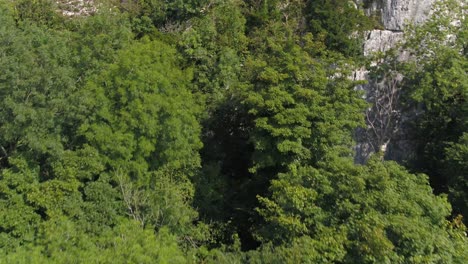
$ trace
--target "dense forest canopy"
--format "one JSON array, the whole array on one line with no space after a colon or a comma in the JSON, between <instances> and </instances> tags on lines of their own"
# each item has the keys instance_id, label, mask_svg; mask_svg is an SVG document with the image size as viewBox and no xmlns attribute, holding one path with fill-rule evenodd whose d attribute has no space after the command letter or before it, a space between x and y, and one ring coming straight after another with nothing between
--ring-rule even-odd
<instances>
[{"instance_id":1,"label":"dense forest canopy","mask_svg":"<svg viewBox=\"0 0 468 264\"><path fill-rule=\"evenodd\" d=\"M363 56L362 44L364 33L380 26L377 18L366 16L362 9L371 1L323 0L175 0L82 1L85 5L71 1L33 0L0 0L0 263L468 263L467 218L468 214L468 77L466 4L458 0L438 0L431 18L424 24L407 27L403 41L398 48L410 54L409 59L399 61L397 49L368 59ZM398 82L400 110L417 109L417 115L409 122L411 137L417 138L417 146L411 158L399 162L386 160L379 151L363 164L354 164L355 131L366 128L366 110L374 108L355 87L360 83L351 79L352 71L366 66L377 79L397 71L403 78Z\"/></svg>"}]
</instances>

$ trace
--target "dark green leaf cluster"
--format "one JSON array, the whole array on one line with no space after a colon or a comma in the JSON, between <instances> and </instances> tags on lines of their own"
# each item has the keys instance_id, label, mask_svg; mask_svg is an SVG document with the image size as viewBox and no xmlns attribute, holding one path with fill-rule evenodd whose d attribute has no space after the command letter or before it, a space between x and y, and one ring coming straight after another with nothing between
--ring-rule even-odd
<instances>
[{"instance_id":1,"label":"dark green leaf cluster","mask_svg":"<svg viewBox=\"0 0 468 264\"><path fill-rule=\"evenodd\" d=\"M405 77L403 81L403 109L420 112L413 119L407 122L411 130L408 134L408 138L415 138L416 146L415 151L405 163L414 171L421 172L428 174L432 185L437 193L449 193L449 199L454 206L454 214L467 214L467 170L468 158L466 150L466 134L468 130L468 81L467 77L468 65L466 47L467 21L464 16L467 8L456 1L443 1L435 6L433 16L422 26L408 28L402 48L407 50L413 55L408 61L396 63L398 69Z\"/></svg>"}]
</instances>

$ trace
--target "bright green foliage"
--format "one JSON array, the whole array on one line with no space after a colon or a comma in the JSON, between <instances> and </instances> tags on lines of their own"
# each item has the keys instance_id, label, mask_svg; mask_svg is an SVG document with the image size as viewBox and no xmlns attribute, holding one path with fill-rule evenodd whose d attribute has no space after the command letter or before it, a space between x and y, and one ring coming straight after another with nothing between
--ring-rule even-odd
<instances>
[{"instance_id":1,"label":"bright green foliage","mask_svg":"<svg viewBox=\"0 0 468 264\"><path fill-rule=\"evenodd\" d=\"M427 262L460 263L467 257L465 253L457 251L460 245L467 250L466 237L461 237L459 241L451 240L452 232L463 232L449 230L445 219L450 213L450 206L444 197L434 196L425 176L410 174L401 167L391 162L382 162L372 159L367 166L354 166L349 159L340 159L333 162L328 162L322 170L309 167L291 166L290 172L279 175L278 180L273 180L270 189L272 193L272 198L259 198L263 206L259 211L268 223L260 233L263 240L283 244L288 253L276 253L289 260L289 253L309 262L384 263L422 263ZM308 247L311 250L301 250Z\"/></svg>"},{"instance_id":2,"label":"bright green foliage","mask_svg":"<svg viewBox=\"0 0 468 264\"><path fill-rule=\"evenodd\" d=\"M61 218L53 222L49 222L41 228L39 235L37 246L29 246L20 248L12 254L4 255L0 250L0 263L186 263L185 256L178 246L176 237L170 234L166 228L162 228L157 234L150 230L141 228L137 222L126 220L111 230L105 232L98 238L89 237L79 231L75 225L69 219Z\"/></svg>"},{"instance_id":3,"label":"bright green foliage","mask_svg":"<svg viewBox=\"0 0 468 264\"><path fill-rule=\"evenodd\" d=\"M80 71L80 76L77 81L82 85L90 75L101 71L105 64L114 62L117 50L122 49L131 43L133 36L128 19L122 13L108 11L105 7L104 10L92 16L84 18L78 18L68 21L67 26L75 33L71 45L76 56L74 63L75 68Z\"/></svg>"},{"instance_id":4,"label":"bright green foliage","mask_svg":"<svg viewBox=\"0 0 468 264\"><path fill-rule=\"evenodd\" d=\"M160 169L164 167L189 171L199 166L199 158L195 153L201 145L197 137L199 129L196 118L198 111L190 93L186 88L188 78L186 74L176 68L173 50L165 44L155 41L143 40L142 43L136 43L129 49L120 52L119 57L116 62L103 72L94 81L89 82L83 94L84 99L94 97L87 102L89 111L94 113L80 128L81 133L104 154L108 157L110 165L115 168L122 167L130 169L137 173L150 169Z\"/></svg>"},{"instance_id":5,"label":"bright green foliage","mask_svg":"<svg viewBox=\"0 0 468 264\"><path fill-rule=\"evenodd\" d=\"M36 211L34 207L30 206L25 198L29 190L37 186L37 176L33 171L29 171L23 159L11 160L13 164L17 163L16 167L20 167L20 173L15 173L3 169L1 174L0 191L2 198L0 201L1 208L0 215L0 226L2 231L0 235L0 247L6 249L12 249L27 241L33 241L35 236L35 232L41 217Z\"/></svg>"},{"instance_id":6,"label":"bright green foliage","mask_svg":"<svg viewBox=\"0 0 468 264\"><path fill-rule=\"evenodd\" d=\"M82 143L83 138L76 134L78 128L86 112L84 108L87 98L80 97L77 90L87 72L94 69L75 69L76 65L85 66L74 57L79 53L84 58L94 60L99 59L102 65L106 59L111 59L116 48L104 43L120 40L109 27L98 35L107 41L95 45L88 42L89 38L78 38L73 32L52 30L28 20L17 23L2 6L1 51L1 64L2 80L0 84L1 121L0 125L1 165L0 181L3 205L6 210L2 212L2 236L8 236L2 246L14 248L18 243L33 242L41 222L65 216L80 222L82 228L87 231L98 231L109 225L115 224L118 211L122 212L117 193L108 182L89 182L106 169L96 149ZM91 47L95 51L94 55L80 52ZM78 30L83 35L87 24ZM103 21L104 16L94 18ZM77 38L82 42L76 43Z\"/></svg>"},{"instance_id":7,"label":"bright green foliage","mask_svg":"<svg viewBox=\"0 0 468 264\"><path fill-rule=\"evenodd\" d=\"M84 263L95 262L112 262L117 252L101 253L104 248L114 249L120 243L120 262L150 263L159 258L165 263L180 253L176 238L164 226L168 226L172 232L186 235L188 241L203 237L203 229L194 230L192 223L197 214L190 206L193 190L189 178L200 165L198 151L201 146L199 138L200 129L197 118L201 111L186 87L191 76L177 68L175 50L163 43L144 40L123 51L116 53L130 42L131 35L123 18L114 14L102 13L88 19L80 18L69 24L76 32L51 30L32 22L16 23L2 2L0 37L1 45L0 120L1 169L0 176L0 230L2 259L18 258L20 262L47 262L70 263L82 258ZM133 218L142 226L149 226L149 231L124 225L120 231L116 228L126 221L123 217ZM123 236L116 232L126 232L136 240L111 241ZM152 235L154 229L160 230L161 239ZM150 248L159 255L146 255ZM131 248L127 245L140 245L141 249ZM26 257L26 251L34 252Z\"/></svg>"},{"instance_id":8,"label":"bright green foliage","mask_svg":"<svg viewBox=\"0 0 468 264\"><path fill-rule=\"evenodd\" d=\"M351 137L352 129L361 124L361 113L364 103L357 92L353 91L352 82L343 77L347 74L345 61L335 61L341 69L328 70L329 65L326 57L319 59L314 58L306 51L321 52L313 49L318 47L311 35L306 35L304 39L296 40L306 42L307 46L303 48L297 44L289 29L276 24L271 24L265 32L258 32L255 38L255 43L265 43L255 47L255 53L246 60L247 76L253 85L247 90L245 103L249 110L249 114L254 117L255 127L251 136L251 140L255 147L253 173L258 169L272 167L277 171L293 163L313 163L324 159L334 149L338 151L340 155L349 155L352 142Z\"/></svg>"},{"instance_id":9,"label":"bright green foliage","mask_svg":"<svg viewBox=\"0 0 468 264\"><path fill-rule=\"evenodd\" d=\"M192 192L189 177L201 163L197 152L201 145L199 138L200 128L197 121L198 107L193 100L192 96L186 87L190 76L177 69L173 49L161 42L143 39L140 43L136 43L129 48L121 51L116 61L89 83L82 92L82 98L90 98L86 103L91 114L79 129L90 145L96 148L111 171L115 171L114 181L118 181L125 202L129 208L131 215L142 223L158 226L167 224L180 228L190 221L194 214L188 206ZM167 207L159 207L166 203Z\"/></svg>"}]
</instances>

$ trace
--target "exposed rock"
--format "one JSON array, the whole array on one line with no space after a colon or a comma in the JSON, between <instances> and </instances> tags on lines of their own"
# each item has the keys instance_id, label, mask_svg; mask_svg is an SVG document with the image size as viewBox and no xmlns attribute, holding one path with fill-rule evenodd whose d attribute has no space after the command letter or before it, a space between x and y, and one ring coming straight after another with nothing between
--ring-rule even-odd
<instances>
[{"instance_id":1,"label":"exposed rock","mask_svg":"<svg viewBox=\"0 0 468 264\"><path fill-rule=\"evenodd\" d=\"M364 55L367 56L375 52L384 52L395 46L401 40L403 36L403 32L397 32L386 30L372 30L367 34L367 38L364 44Z\"/></svg>"},{"instance_id":2,"label":"exposed rock","mask_svg":"<svg viewBox=\"0 0 468 264\"><path fill-rule=\"evenodd\" d=\"M429 12L434 0L386 0L383 8L382 17L383 24L386 30L402 30L406 23L413 23L417 24L423 22L427 19Z\"/></svg>"},{"instance_id":3,"label":"exposed rock","mask_svg":"<svg viewBox=\"0 0 468 264\"><path fill-rule=\"evenodd\" d=\"M401 31L407 23L419 23L423 22L428 18L430 9L435 0L375 0L371 1L367 1L366 12L369 15L376 15L380 16L383 27L387 30L392 31Z\"/></svg>"},{"instance_id":4,"label":"exposed rock","mask_svg":"<svg viewBox=\"0 0 468 264\"><path fill-rule=\"evenodd\" d=\"M384 150L385 158L398 160L405 159L414 147L412 140L404 137L408 128L402 127L402 120L411 119L412 114L406 113L402 113L392 105L387 105L387 109L380 104L381 108L377 107L370 108L366 114L368 118L373 116L373 120L367 120L368 124L368 129L360 129L356 131L356 139L358 143L355 149L356 153L355 162L360 163L365 162L373 152ZM409 23L416 24L424 22L430 15L430 9L435 0L369 0L364 2L366 14L370 16L379 16L383 29L375 30L368 32L363 48L365 56L369 56L375 52L384 52L396 46L403 37L403 28ZM378 81L370 79L369 72L365 69L359 69L354 72L354 80L368 80L367 84L357 86L356 89L365 91L367 102L374 103L381 98L378 96L386 96L385 89L398 85L398 79L395 79L396 75L392 77L388 76ZM399 54L399 60L404 60L408 59L408 55L404 51ZM390 123L384 127L380 127L376 130L375 124L388 123L384 120L391 120L391 125ZM398 90L392 95L398 97ZM382 120L374 119L380 115ZM383 114L377 111L383 111Z\"/></svg>"},{"instance_id":5,"label":"exposed rock","mask_svg":"<svg viewBox=\"0 0 468 264\"><path fill-rule=\"evenodd\" d=\"M94 2L94 0L59 0L61 1L56 1L59 8L61 12L64 16L77 16L88 15L93 13L96 12L96 6Z\"/></svg>"},{"instance_id":6,"label":"exposed rock","mask_svg":"<svg viewBox=\"0 0 468 264\"><path fill-rule=\"evenodd\" d=\"M430 9L435 0L374 0L367 3L365 11L368 16L379 16L384 30L374 30L368 33L367 37L364 43L364 55L370 55L370 53L378 51L385 51L395 46L402 37L402 31L407 23L416 24L424 22L430 15Z\"/></svg>"}]
</instances>

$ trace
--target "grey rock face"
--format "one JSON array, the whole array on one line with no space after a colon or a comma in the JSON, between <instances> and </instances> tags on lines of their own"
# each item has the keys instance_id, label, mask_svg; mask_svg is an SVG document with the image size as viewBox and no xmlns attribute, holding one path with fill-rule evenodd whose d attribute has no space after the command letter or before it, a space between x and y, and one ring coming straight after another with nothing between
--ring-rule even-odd
<instances>
[{"instance_id":1,"label":"grey rock face","mask_svg":"<svg viewBox=\"0 0 468 264\"><path fill-rule=\"evenodd\" d=\"M404 113L390 105L386 107L377 107L369 108L366 114L368 118L368 128L356 131L357 146L355 147L356 153L355 161L358 163L364 163L374 151L383 151L386 158L397 160L404 159L407 154L412 152L413 144L412 140L405 138L405 134L404 119L411 119L411 113ZM375 52L384 52L396 46L398 42L403 39L403 29L409 23L416 24L424 22L430 15L430 9L432 5L436 0L374 0L372 1L366 1L367 5L365 11L367 15L380 17L381 23L384 29L380 30L373 30L368 33L364 43L364 55L368 56ZM389 78L377 81L369 79L369 72L365 69L357 69L353 76L355 80L367 80L368 84L360 85L355 89L365 91L367 101L371 103L380 102L384 102L389 93L385 90L393 86L397 88L392 95L398 97L398 81L393 78ZM392 120L389 124L376 130L376 124L388 123L385 120ZM409 58L406 53L402 51L399 58L401 60L405 60ZM381 120L374 119L379 116ZM369 117L375 118L370 121Z\"/></svg>"},{"instance_id":2,"label":"grey rock face","mask_svg":"<svg viewBox=\"0 0 468 264\"><path fill-rule=\"evenodd\" d=\"M366 14L370 16L380 16L381 22L384 28L383 30L374 30L369 32L364 44L364 55L370 55L370 53L378 51L385 51L395 46L402 37L402 31L408 23L416 24L424 22L430 15L430 9L435 0L373 0L371 4L369 4L365 10Z\"/></svg>"},{"instance_id":3,"label":"grey rock face","mask_svg":"<svg viewBox=\"0 0 468 264\"><path fill-rule=\"evenodd\" d=\"M383 7L382 16L382 20L384 27L388 30L402 30L406 23L420 23L426 20L428 16L428 13L434 1L435 0L386 0Z\"/></svg>"},{"instance_id":4,"label":"grey rock face","mask_svg":"<svg viewBox=\"0 0 468 264\"><path fill-rule=\"evenodd\" d=\"M367 34L367 38L364 43L364 55L367 56L375 52L383 52L388 50L393 47L402 39L403 33L401 32L397 32L386 30L372 30Z\"/></svg>"},{"instance_id":5,"label":"grey rock face","mask_svg":"<svg viewBox=\"0 0 468 264\"><path fill-rule=\"evenodd\" d=\"M428 18L430 9L432 5L436 0L370 0L366 7L366 12L369 16L376 15L380 17L383 26L386 30L393 31L401 31L407 23L419 23L423 22Z\"/></svg>"}]
</instances>

